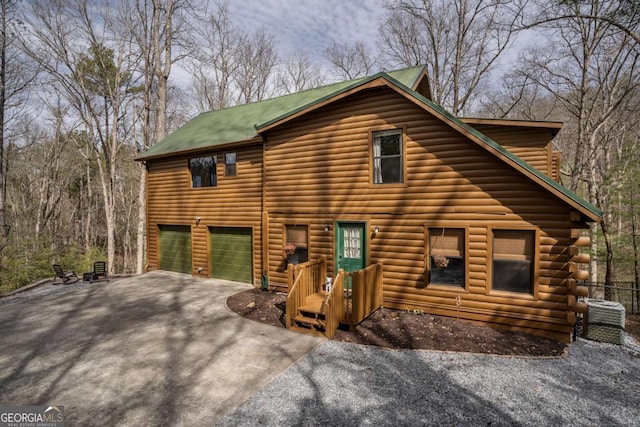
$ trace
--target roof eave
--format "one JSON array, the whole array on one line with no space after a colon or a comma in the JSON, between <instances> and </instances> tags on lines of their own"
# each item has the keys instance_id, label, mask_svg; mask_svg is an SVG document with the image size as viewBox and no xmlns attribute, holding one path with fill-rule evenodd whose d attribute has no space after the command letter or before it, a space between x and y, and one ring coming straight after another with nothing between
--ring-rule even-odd
<instances>
[{"instance_id":1,"label":"roof eave","mask_svg":"<svg viewBox=\"0 0 640 427\"><path fill-rule=\"evenodd\" d=\"M142 153L133 160L143 162L153 160L161 160L166 158L181 157L203 154L209 152L227 149L233 147L242 147L244 146L262 143L264 139L259 135L254 136L254 137L242 140L220 144L213 146L200 147L192 149L158 154L146 157Z\"/></svg>"},{"instance_id":2,"label":"roof eave","mask_svg":"<svg viewBox=\"0 0 640 427\"><path fill-rule=\"evenodd\" d=\"M513 126L516 127L526 127L550 129L558 130L562 128L563 122L552 121L532 120L506 119L476 118L465 117L458 119L466 124L487 125Z\"/></svg>"}]
</instances>

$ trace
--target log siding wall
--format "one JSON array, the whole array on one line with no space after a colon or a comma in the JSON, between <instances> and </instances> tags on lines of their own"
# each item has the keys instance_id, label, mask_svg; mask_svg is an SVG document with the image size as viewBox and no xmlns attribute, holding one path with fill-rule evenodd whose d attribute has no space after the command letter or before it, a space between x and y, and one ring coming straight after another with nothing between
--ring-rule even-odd
<instances>
[{"instance_id":1,"label":"log siding wall","mask_svg":"<svg viewBox=\"0 0 640 427\"><path fill-rule=\"evenodd\" d=\"M375 89L355 95L279 127L268 134L265 149L265 208L270 217L268 243L270 285L279 289L286 290L286 274L282 252L282 226L294 222L309 225L309 258L327 256L330 273L335 270L334 226L336 221L365 221L372 231L377 225L381 231L369 234L368 262L382 260L385 266L384 283L384 306L400 308L421 308L428 312L457 316L543 334L566 340L571 329L568 321L567 286L571 278L570 265L571 229L586 227L571 221L571 208L501 161L401 96L384 89ZM489 239L490 229L520 229L528 227L539 229L539 279L533 296L491 291L489 282L491 259ZM467 255L468 285L466 289L425 284L425 228L436 223L448 227L469 227L469 239ZM406 173L404 185L372 185L372 166L370 158L371 131L398 127L404 131ZM550 139L549 132L532 129L532 142L513 143L511 148L529 159L541 170L548 172L551 165L548 149L541 141ZM462 302L460 308L455 304L458 294Z\"/></svg>"},{"instance_id":2,"label":"log siding wall","mask_svg":"<svg viewBox=\"0 0 640 427\"><path fill-rule=\"evenodd\" d=\"M501 126L482 124L473 124L472 126L507 149L557 181L559 180L558 173L554 164L554 155L551 142L553 135L552 130L543 128L534 128L518 126Z\"/></svg>"},{"instance_id":3,"label":"log siding wall","mask_svg":"<svg viewBox=\"0 0 640 427\"><path fill-rule=\"evenodd\" d=\"M192 234L193 275L209 277L209 226L243 227L252 228L253 276L253 285L259 285L262 273L261 229L262 195L262 146L250 147L206 152L196 155L186 156L168 160L148 161L147 199L148 221L148 270L158 269L158 225L164 224L191 225ZM218 180L217 187L192 188L188 162L188 158L216 155L218 162L216 169ZM225 177L224 155L228 152L237 152L236 176ZM202 221L196 226L195 217L200 217Z\"/></svg>"},{"instance_id":4,"label":"log siding wall","mask_svg":"<svg viewBox=\"0 0 640 427\"><path fill-rule=\"evenodd\" d=\"M238 149L237 177L224 177L224 150L213 150L200 155L218 155L218 187L192 189L187 157L148 161L148 253L150 269L158 269L158 224L190 225L192 229L193 275L210 276L208 256L208 226L252 227L253 233L253 283L258 286L265 271L272 289L287 290L287 266L283 251L286 224L308 225L308 259L326 256L328 275L335 276L335 234L337 221L357 221L367 223L366 263L384 262L384 305L393 308L418 308L434 314L448 315L567 340L575 317L575 298L570 298L580 274L575 267L579 230L588 225L566 204L493 155L392 90L379 87L362 91L267 131L263 143ZM492 291L489 281L491 274L490 234L492 229L516 229L536 228L539 256L534 296ZM429 285L425 280L426 228L437 226L467 229L465 259L467 275L465 288ZM551 131L540 129L488 127L482 130L545 173L557 174L557 162L550 150ZM371 135L375 130L402 129L405 175L403 184L372 184ZM196 215L202 218L200 225L195 224Z\"/></svg>"}]
</instances>

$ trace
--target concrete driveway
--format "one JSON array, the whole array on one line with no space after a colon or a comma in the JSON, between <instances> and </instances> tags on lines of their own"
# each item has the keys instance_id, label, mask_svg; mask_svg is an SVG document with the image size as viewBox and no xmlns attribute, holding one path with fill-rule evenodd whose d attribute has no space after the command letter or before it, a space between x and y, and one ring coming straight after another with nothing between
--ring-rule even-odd
<instances>
[{"instance_id":1,"label":"concrete driveway","mask_svg":"<svg viewBox=\"0 0 640 427\"><path fill-rule=\"evenodd\" d=\"M171 273L155 272L140 276L91 285L71 285L64 289L0 299L0 404L19 405L63 405L70 425L210 425L250 397L323 340L246 320L227 310L225 302L229 295L248 289L249 285L211 279L207 280Z\"/></svg>"}]
</instances>

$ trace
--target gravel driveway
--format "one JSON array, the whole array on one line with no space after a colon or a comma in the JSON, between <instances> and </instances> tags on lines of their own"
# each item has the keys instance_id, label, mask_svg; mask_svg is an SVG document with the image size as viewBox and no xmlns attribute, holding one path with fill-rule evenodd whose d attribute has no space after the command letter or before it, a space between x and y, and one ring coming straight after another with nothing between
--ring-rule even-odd
<instances>
[{"instance_id":1,"label":"gravel driveway","mask_svg":"<svg viewBox=\"0 0 640 427\"><path fill-rule=\"evenodd\" d=\"M280 375L253 397L221 420L220 425L293 425L311 426L320 425L343 426L374 425L512 426L523 425L548 426L637 426L640 422L640 355L635 349L579 339L571 345L569 357L541 359L424 351L388 350L329 341L317 347Z\"/></svg>"},{"instance_id":2,"label":"gravel driveway","mask_svg":"<svg viewBox=\"0 0 640 427\"><path fill-rule=\"evenodd\" d=\"M568 357L546 359L405 350L389 350L326 340L277 376L277 372L306 352L291 353L292 345L311 338L242 319L224 308L226 296L239 291L230 285L212 299L204 298L221 285L182 277L168 279L161 274L150 274L136 278L109 284L45 286L0 301L0 403L40 403L55 400L78 412L77 422L84 424L91 416L110 425L165 425L169 419L175 425L281 426L292 425L315 426L401 425L492 426L592 426L639 425L640 416L640 352L637 346L618 346L582 340L572 343ZM261 361L272 367L281 364L271 375L250 376L257 368L241 358L254 356L253 346L257 346L253 363ZM246 337L222 343L240 349L220 351L219 339L229 335ZM178 345L167 346L190 332L194 340ZM235 398L221 399L219 395L237 387ZM253 390L243 388L241 376L252 383ZM231 382L223 386L218 379L226 373ZM185 360L191 347L195 348L194 359ZM218 329L222 322L233 327L228 331ZM289 350L287 354L275 352L272 347ZM185 369L167 377L178 365ZM146 340L127 338L142 333ZM205 364L197 368L202 356L208 356ZM67 322L59 329L53 319ZM50 338L40 342L37 337L43 334ZM155 363L149 355L163 356ZM57 312L41 318L43 311ZM92 343L96 336L105 342ZM94 384L83 383L90 376ZM309 341L307 349L316 345Z\"/></svg>"}]
</instances>

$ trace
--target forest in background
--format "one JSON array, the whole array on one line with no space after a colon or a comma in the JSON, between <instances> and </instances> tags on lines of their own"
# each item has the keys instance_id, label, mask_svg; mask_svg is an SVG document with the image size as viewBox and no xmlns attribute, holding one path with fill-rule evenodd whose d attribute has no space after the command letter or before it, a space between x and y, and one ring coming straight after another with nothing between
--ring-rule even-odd
<instances>
[{"instance_id":1,"label":"forest in background","mask_svg":"<svg viewBox=\"0 0 640 427\"><path fill-rule=\"evenodd\" d=\"M322 54L301 50L284 55L267 28L243 28L233 21L227 2L177 0L0 0L0 293L52 275L53 261L77 272L89 271L94 260L105 259L110 273L141 273L145 264L145 166L135 161L136 155L199 113L278 96L338 81L426 63L433 100L457 116L562 121L565 125L553 142L562 155L562 183L604 211L603 221L587 231L592 237L591 282L639 282L640 138L640 7L635 0L386 0L376 40L332 40ZM533 34L534 41L523 46L515 42Z\"/></svg>"}]
</instances>

